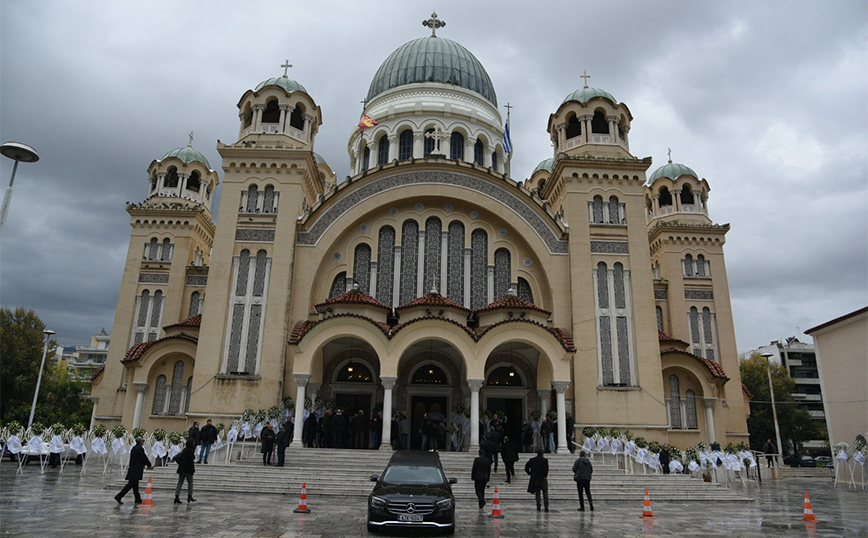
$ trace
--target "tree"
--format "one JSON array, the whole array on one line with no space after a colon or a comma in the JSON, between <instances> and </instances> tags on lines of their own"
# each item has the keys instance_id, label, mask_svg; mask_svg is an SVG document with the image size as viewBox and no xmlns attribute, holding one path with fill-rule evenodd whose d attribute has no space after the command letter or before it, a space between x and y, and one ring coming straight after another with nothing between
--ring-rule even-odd
<instances>
[{"instance_id":1,"label":"tree","mask_svg":"<svg viewBox=\"0 0 868 538\"><path fill-rule=\"evenodd\" d=\"M795 389L795 381L790 378L785 367L774 363L770 365L768 359L754 352L750 358L740 362L740 372L742 381L754 397L750 404L751 414L747 422L750 438L750 445L752 449L761 451L766 439L775 439L774 421L768 379L768 370L770 366L782 443L791 442L797 451L801 448L802 443L808 440L822 438L824 434L821 427L811 416L808 410L796 403L792 395Z\"/></svg>"},{"instance_id":2,"label":"tree","mask_svg":"<svg viewBox=\"0 0 868 538\"><path fill-rule=\"evenodd\" d=\"M0 392L0 418L5 419L12 408L26 404L31 405L43 352L45 324L40 320L34 311L20 307L13 309L3 307L0 311L0 377L4 386ZM53 358L56 342L49 343L49 354L45 359Z\"/></svg>"}]
</instances>

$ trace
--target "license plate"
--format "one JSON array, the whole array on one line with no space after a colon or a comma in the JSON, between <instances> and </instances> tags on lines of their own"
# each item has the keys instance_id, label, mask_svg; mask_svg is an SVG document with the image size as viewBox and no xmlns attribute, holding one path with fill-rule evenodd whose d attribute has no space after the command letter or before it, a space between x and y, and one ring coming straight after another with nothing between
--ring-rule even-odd
<instances>
[{"instance_id":1,"label":"license plate","mask_svg":"<svg viewBox=\"0 0 868 538\"><path fill-rule=\"evenodd\" d=\"M407 522L423 522L424 520L423 515L409 514L399 514L398 517L398 521Z\"/></svg>"}]
</instances>

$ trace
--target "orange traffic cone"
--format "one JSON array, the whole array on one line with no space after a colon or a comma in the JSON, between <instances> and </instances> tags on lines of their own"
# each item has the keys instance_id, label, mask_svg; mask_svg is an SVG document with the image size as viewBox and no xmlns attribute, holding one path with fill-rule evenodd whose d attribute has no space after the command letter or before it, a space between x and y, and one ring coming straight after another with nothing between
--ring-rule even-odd
<instances>
[{"instance_id":1,"label":"orange traffic cone","mask_svg":"<svg viewBox=\"0 0 868 538\"><path fill-rule=\"evenodd\" d=\"M640 517L643 519L657 519L653 515L648 491L646 488L645 493L643 515Z\"/></svg>"},{"instance_id":2,"label":"orange traffic cone","mask_svg":"<svg viewBox=\"0 0 868 538\"><path fill-rule=\"evenodd\" d=\"M492 512L489 516L490 518L499 519L504 518L501 512L500 507L498 489L496 486L494 493L493 506Z\"/></svg>"},{"instance_id":3,"label":"orange traffic cone","mask_svg":"<svg viewBox=\"0 0 868 538\"><path fill-rule=\"evenodd\" d=\"M143 501L140 506L143 507L150 507L155 506L152 500L152 477L149 476L148 484L147 484L145 492L143 496Z\"/></svg>"},{"instance_id":4,"label":"orange traffic cone","mask_svg":"<svg viewBox=\"0 0 868 538\"><path fill-rule=\"evenodd\" d=\"M805 493L804 508L804 512L803 521L817 521L814 515L811 502L807 491Z\"/></svg>"},{"instance_id":5,"label":"orange traffic cone","mask_svg":"<svg viewBox=\"0 0 868 538\"><path fill-rule=\"evenodd\" d=\"M306 483L303 483L300 500L299 503L298 508L294 510L294 513L311 513L307 506Z\"/></svg>"}]
</instances>

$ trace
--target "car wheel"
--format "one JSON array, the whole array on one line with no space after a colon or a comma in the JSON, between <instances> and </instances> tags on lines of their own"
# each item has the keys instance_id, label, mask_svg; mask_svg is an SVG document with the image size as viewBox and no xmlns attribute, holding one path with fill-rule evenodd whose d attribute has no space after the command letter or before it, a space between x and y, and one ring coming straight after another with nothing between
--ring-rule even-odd
<instances>
[{"instance_id":1,"label":"car wheel","mask_svg":"<svg viewBox=\"0 0 868 538\"><path fill-rule=\"evenodd\" d=\"M367 529L369 533L377 533L378 529L378 527L369 523L367 525Z\"/></svg>"}]
</instances>

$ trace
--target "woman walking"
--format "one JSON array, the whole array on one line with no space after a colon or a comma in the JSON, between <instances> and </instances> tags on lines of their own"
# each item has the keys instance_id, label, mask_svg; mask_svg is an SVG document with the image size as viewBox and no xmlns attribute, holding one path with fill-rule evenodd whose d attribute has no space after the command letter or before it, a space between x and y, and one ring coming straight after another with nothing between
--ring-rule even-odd
<instances>
[{"instance_id":1,"label":"woman walking","mask_svg":"<svg viewBox=\"0 0 868 538\"><path fill-rule=\"evenodd\" d=\"M179 477L175 492L174 504L181 504L179 497L184 480L187 480L187 487L188 495L187 499L188 503L197 501L193 497L193 475L195 472L195 452L196 442L193 438L188 438L184 450L174 458L179 465L177 472Z\"/></svg>"}]
</instances>

